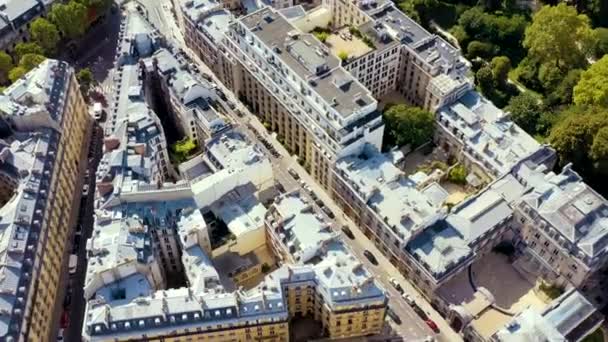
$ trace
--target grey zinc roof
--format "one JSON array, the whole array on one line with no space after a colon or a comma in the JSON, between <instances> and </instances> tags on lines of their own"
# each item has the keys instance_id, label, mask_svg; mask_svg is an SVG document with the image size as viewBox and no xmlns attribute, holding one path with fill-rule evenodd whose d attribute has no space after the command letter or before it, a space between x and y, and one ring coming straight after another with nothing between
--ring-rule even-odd
<instances>
[{"instance_id":1,"label":"grey zinc roof","mask_svg":"<svg viewBox=\"0 0 608 342\"><path fill-rule=\"evenodd\" d=\"M564 239L575 245L584 255L576 255L583 260L585 255L589 257L590 262L608 250L608 206L606 200L582 181L581 177L569 167L565 167L559 175L552 172L545 173L543 169L532 169L523 164L517 171L521 180L525 180L530 190L520 200L526 203L544 220Z\"/></svg>"},{"instance_id":2,"label":"grey zinc roof","mask_svg":"<svg viewBox=\"0 0 608 342\"><path fill-rule=\"evenodd\" d=\"M270 52L274 47L279 49L272 52L298 77L302 79L302 83L308 83L316 94L330 104L334 103L333 108L343 117L347 117L355 113L363 107L375 102L369 91L358 82L344 69L340 65L339 59L331 54L326 46L315 38L312 34L305 34L301 32L280 14L269 7L266 7L239 19L243 24L252 31L255 36L261 41Z\"/></svg>"}]
</instances>

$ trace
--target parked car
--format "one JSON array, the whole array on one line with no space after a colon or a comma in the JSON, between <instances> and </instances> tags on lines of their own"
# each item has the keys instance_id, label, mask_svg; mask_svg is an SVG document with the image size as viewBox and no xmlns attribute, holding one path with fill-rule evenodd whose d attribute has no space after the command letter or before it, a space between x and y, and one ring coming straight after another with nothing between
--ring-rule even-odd
<instances>
[{"instance_id":1,"label":"parked car","mask_svg":"<svg viewBox=\"0 0 608 342\"><path fill-rule=\"evenodd\" d=\"M414 301L413 297L412 297L408 294L403 293L402 297L406 302L408 305L412 306L416 305L415 301Z\"/></svg>"},{"instance_id":2,"label":"parked car","mask_svg":"<svg viewBox=\"0 0 608 342\"><path fill-rule=\"evenodd\" d=\"M212 76L206 73L203 73L201 74L204 79L208 81L211 81L212 80Z\"/></svg>"},{"instance_id":3,"label":"parked car","mask_svg":"<svg viewBox=\"0 0 608 342\"><path fill-rule=\"evenodd\" d=\"M64 341L65 339L64 340L64 335L65 333L63 328L60 328L58 332L57 339L57 341Z\"/></svg>"},{"instance_id":4,"label":"parked car","mask_svg":"<svg viewBox=\"0 0 608 342\"><path fill-rule=\"evenodd\" d=\"M223 101L227 101L227 98L223 91L219 89L215 89L216 93L221 100Z\"/></svg>"},{"instance_id":5,"label":"parked car","mask_svg":"<svg viewBox=\"0 0 608 342\"><path fill-rule=\"evenodd\" d=\"M290 168L289 167L288 172L295 180L299 180L300 178L298 174L294 169Z\"/></svg>"},{"instance_id":6,"label":"parked car","mask_svg":"<svg viewBox=\"0 0 608 342\"><path fill-rule=\"evenodd\" d=\"M69 258L69 274L72 275L76 273L78 261L78 256L75 254L71 254Z\"/></svg>"},{"instance_id":7,"label":"parked car","mask_svg":"<svg viewBox=\"0 0 608 342\"><path fill-rule=\"evenodd\" d=\"M396 324L400 325L402 322L400 318L392 309L393 308L388 307L387 310L387 314Z\"/></svg>"},{"instance_id":8,"label":"parked car","mask_svg":"<svg viewBox=\"0 0 608 342\"><path fill-rule=\"evenodd\" d=\"M438 333L440 332L440 330L437 325L434 321L430 319L426 319L425 322L433 331L433 332Z\"/></svg>"},{"instance_id":9,"label":"parked car","mask_svg":"<svg viewBox=\"0 0 608 342\"><path fill-rule=\"evenodd\" d=\"M334 213L327 207L323 207L323 209L322 209L330 219L334 219L335 217Z\"/></svg>"},{"instance_id":10,"label":"parked car","mask_svg":"<svg viewBox=\"0 0 608 342\"><path fill-rule=\"evenodd\" d=\"M390 282L393 287L401 294L405 293L402 287L399 283L395 278L390 278L389 282Z\"/></svg>"},{"instance_id":11,"label":"parked car","mask_svg":"<svg viewBox=\"0 0 608 342\"><path fill-rule=\"evenodd\" d=\"M83 187L82 194L82 196L87 196L88 194L89 189L89 185L87 184L86 183Z\"/></svg>"},{"instance_id":12,"label":"parked car","mask_svg":"<svg viewBox=\"0 0 608 342\"><path fill-rule=\"evenodd\" d=\"M423 320L427 320L428 318L427 314L416 304L412 305L411 306L415 313Z\"/></svg>"},{"instance_id":13,"label":"parked car","mask_svg":"<svg viewBox=\"0 0 608 342\"><path fill-rule=\"evenodd\" d=\"M232 101L227 101L226 103L228 107L232 110L233 110L237 107L236 106Z\"/></svg>"},{"instance_id":14,"label":"parked car","mask_svg":"<svg viewBox=\"0 0 608 342\"><path fill-rule=\"evenodd\" d=\"M355 238L354 234L352 232L348 227L349 226L343 225L341 229L344 234L352 240L356 239Z\"/></svg>"},{"instance_id":15,"label":"parked car","mask_svg":"<svg viewBox=\"0 0 608 342\"><path fill-rule=\"evenodd\" d=\"M378 262L376 258L369 250L365 250L363 253L366 258L374 265L378 265Z\"/></svg>"}]
</instances>

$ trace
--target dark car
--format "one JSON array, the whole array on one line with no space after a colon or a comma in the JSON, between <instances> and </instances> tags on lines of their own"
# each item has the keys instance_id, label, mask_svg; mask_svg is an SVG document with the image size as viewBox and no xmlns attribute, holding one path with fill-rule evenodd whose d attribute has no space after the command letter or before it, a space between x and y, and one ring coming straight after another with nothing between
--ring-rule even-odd
<instances>
[{"instance_id":1,"label":"dark car","mask_svg":"<svg viewBox=\"0 0 608 342\"><path fill-rule=\"evenodd\" d=\"M378 262L376 258L369 250L365 250L363 254L373 265L378 265Z\"/></svg>"},{"instance_id":2,"label":"dark car","mask_svg":"<svg viewBox=\"0 0 608 342\"><path fill-rule=\"evenodd\" d=\"M352 240L356 239L355 238L354 234L352 232L347 226L343 226L342 229L341 229L344 234Z\"/></svg>"},{"instance_id":3,"label":"dark car","mask_svg":"<svg viewBox=\"0 0 608 342\"><path fill-rule=\"evenodd\" d=\"M330 219L334 219L335 217L334 213L327 207L323 207L322 209Z\"/></svg>"},{"instance_id":4,"label":"dark car","mask_svg":"<svg viewBox=\"0 0 608 342\"><path fill-rule=\"evenodd\" d=\"M427 314L416 304L412 305L411 306L414 311L421 319L426 321L428 318Z\"/></svg>"},{"instance_id":5,"label":"dark car","mask_svg":"<svg viewBox=\"0 0 608 342\"><path fill-rule=\"evenodd\" d=\"M402 322L399 316L389 307L388 309L387 307L387 314L396 324L400 325Z\"/></svg>"},{"instance_id":6,"label":"dark car","mask_svg":"<svg viewBox=\"0 0 608 342\"><path fill-rule=\"evenodd\" d=\"M227 98L223 91L222 91L219 89L215 89L215 91L219 98L223 101L227 101Z\"/></svg>"}]
</instances>

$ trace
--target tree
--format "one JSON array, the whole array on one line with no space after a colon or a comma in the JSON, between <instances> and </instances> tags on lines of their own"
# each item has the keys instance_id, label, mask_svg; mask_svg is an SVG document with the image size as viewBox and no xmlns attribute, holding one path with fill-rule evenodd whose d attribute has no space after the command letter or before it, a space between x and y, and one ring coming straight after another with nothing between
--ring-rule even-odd
<instances>
[{"instance_id":1,"label":"tree","mask_svg":"<svg viewBox=\"0 0 608 342\"><path fill-rule=\"evenodd\" d=\"M339 57L341 61L346 61L348 58L349 57L347 52L343 51L341 51L338 53L338 57Z\"/></svg>"},{"instance_id":2,"label":"tree","mask_svg":"<svg viewBox=\"0 0 608 342\"><path fill-rule=\"evenodd\" d=\"M15 59L16 61L20 61L23 56L27 54L31 54L44 55L44 51L41 46L35 43L31 42L25 43L21 42L16 45L14 51L15 55Z\"/></svg>"},{"instance_id":3,"label":"tree","mask_svg":"<svg viewBox=\"0 0 608 342\"><path fill-rule=\"evenodd\" d=\"M72 39L78 38L83 35L86 30L88 25L87 14L87 8L83 5L75 1L71 1L66 4L57 3L52 6L49 16L54 23L65 38Z\"/></svg>"},{"instance_id":4,"label":"tree","mask_svg":"<svg viewBox=\"0 0 608 342\"><path fill-rule=\"evenodd\" d=\"M581 77L583 70L579 69L570 70L553 92L551 92L547 98L549 105L568 104L572 103L573 89L579 81Z\"/></svg>"},{"instance_id":5,"label":"tree","mask_svg":"<svg viewBox=\"0 0 608 342\"><path fill-rule=\"evenodd\" d=\"M543 110L542 106L538 99L529 93L525 92L511 98L506 109L510 112L511 119L523 129L530 134L533 135L537 133L537 128L538 122Z\"/></svg>"},{"instance_id":6,"label":"tree","mask_svg":"<svg viewBox=\"0 0 608 342\"><path fill-rule=\"evenodd\" d=\"M466 183L467 172L465 168L462 164L458 164L451 168L448 174L448 180L454 184L465 185Z\"/></svg>"},{"instance_id":7,"label":"tree","mask_svg":"<svg viewBox=\"0 0 608 342\"><path fill-rule=\"evenodd\" d=\"M488 58L492 56L496 53L496 48L493 44L484 42L476 41L472 41L467 45L467 50L468 58L473 59L478 57L483 58Z\"/></svg>"},{"instance_id":8,"label":"tree","mask_svg":"<svg viewBox=\"0 0 608 342\"><path fill-rule=\"evenodd\" d=\"M475 76L478 85L482 93L487 96L491 93L494 87L494 78L492 70L489 66L482 66L477 72Z\"/></svg>"},{"instance_id":9,"label":"tree","mask_svg":"<svg viewBox=\"0 0 608 342\"><path fill-rule=\"evenodd\" d=\"M596 41L596 45L594 51L596 58L601 58L603 55L608 54L608 28L601 27L597 27L594 31L597 40Z\"/></svg>"},{"instance_id":10,"label":"tree","mask_svg":"<svg viewBox=\"0 0 608 342\"><path fill-rule=\"evenodd\" d=\"M79 71L77 75L77 79L83 92L83 93L87 93L90 88L90 87L94 80L93 74L89 68L84 68Z\"/></svg>"},{"instance_id":11,"label":"tree","mask_svg":"<svg viewBox=\"0 0 608 342\"><path fill-rule=\"evenodd\" d=\"M10 70L8 76L11 82L14 82L21 78L21 77L27 73L27 69L26 71L23 67L18 66Z\"/></svg>"},{"instance_id":12,"label":"tree","mask_svg":"<svg viewBox=\"0 0 608 342\"><path fill-rule=\"evenodd\" d=\"M546 93L551 91L555 89L560 83L563 79L566 74L553 63L545 63L540 66L538 73L538 79Z\"/></svg>"},{"instance_id":13,"label":"tree","mask_svg":"<svg viewBox=\"0 0 608 342\"><path fill-rule=\"evenodd\" d=\"M578 105L597 105L605 107L608 107L608 55L606 55L581 74L581 78L577 85L574 88L574 103Z\"/></svg>"},{"instance_id":14,"label":"tree","mask_svg":"<svg viewBox=\"0 0 608 342\"><path fill-rule=\"evenodd\" d=\"M404 104L399 104L391 107L384 113L385 120L388 130L388 134L397 146L401 146L409 144L414 148L419 146L431 140L434 133L434 118L433 114L419 107L408 106Z\"/></svg>"},{"instance_id":15,"label":"tree","mask_svg":"<svg viewBox=\"0 0 608 342\"><path fill-rule=\"evenodd\" d=\"M590 155L593 160L604 160L608 159L608 126L604 126L598 130L594 137L590 152Z\"/></svg>"},{"instance_id":16,"label":"tree","mask_svg":"<svg viewBox=\"0 0 608 342\"><path fill-rule=\"evenodd\" d=\"M26 54L20 59L19 66L20 67L22 68L27 72L33 69L41 63L46 60L46 57L42 55L35 54L29 53L31 54Z\"/></svg>"},{"instance_id":17,"label":"tree","mask_svg":"<svg viewBox=\"0 0 608 342\"><path fill-rule=\"evenodd\" d=\"M589 19L586 15L579 15L574 7L561 3L556 6L543 6L533 17L533 21L525 31L524 46L529 49L528 54L542 63L552 63L562 70L566 70L586 64L586 59L590 54L594 45L594 36Z\"/></svg>"},{"instance_id":18,"label":"tree","mask_svg":"<svg viewBox=\"0 0 608 342\"><path fill-rule=\"evenodd\" d=\"M31 24L30 29L30 33L33 39L38 45L42 47L47 54L51 54L55 52L56 46L60 39L58 31L55 25L43 18L36 18Z\"/></svg>"},{"instance_id":19,"label":"tree","mask_svg":"<svg viewBox=\"0 0 608 342\"><path fill-rule=\"evenodd\" d=\"M7 80L9 73L9 72L13 67L12 59L11 58L6 52L2 51L0 51L0 82L4 84Z\"/></svg>"},{"instance_id":20,"label":"tree","mask_svg":"<svg viewBox=\"0 0 608 342\"><path fill-rule=\"evenodd\" d=\"M504 86L507 82L508 78L508 74L511 68L511 63L509 58L505 56L499 56L493 58L491 62L492 72L495 80L499 85Z\"/></svg>"}]
</instances>

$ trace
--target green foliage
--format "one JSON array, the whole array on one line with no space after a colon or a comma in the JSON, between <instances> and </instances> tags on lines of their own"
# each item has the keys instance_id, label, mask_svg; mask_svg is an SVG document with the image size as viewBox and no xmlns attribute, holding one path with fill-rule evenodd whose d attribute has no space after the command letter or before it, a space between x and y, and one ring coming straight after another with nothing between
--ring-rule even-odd
<instances>
[{"instance_id":1,"label":"green foliage","mask_svg":"<svg viewBox=\"0 0 608 342\"><path fill-rule=\"evenodd\" d=\"M564 289L554 285L550 285L542 281L539 285L539 289L544 293L551 299L555 299L559 297L560 295L564 293Z\"/></svg>"},{"instance_id":2,"label":"green foliage","mask_svg":"<svg viewBox=\"0 0 608 342\"><path fill-rule=\"evenodd\" d=\"M41 63L46 60L46 56L31 53L27 53L29 54L26 54L20 59L19 66L26 70L26 72L27 72L33 69Z\"/></svg>"},{"instance_id":3,"label":"green foliage","mask_svg":"<svg viewBox=\"0 0 608 342\"><path fill-rule=\"evenodd\" d=\"M94 80L93 74L89 68L83 68L76 74L82 92L86 94L90 88L90 87Z\"/></svg>"},{"instance_id":4,"label":"green foliage","mask_svg":"<svg viewBox=\"0 0 608 342\"><path fill-rule=\"evenodd\" d=\"M594 36L589 19L586 15L578 14L575 8L561 3L556 6L543 6L533 17L532 23L525 32L524 46L529 49L528 54L543 64L553 64L563 71L585 65L587 57L591 54L594 43Z\"/></svg>"},{"instance_id":5,"label":"green foliage","mask_svg":"<svg viewBox=\"0 0 608 342\"><path fill-rule=\"evenodd\" d=\"M470 39L467 33L463 27L459 25L454 25L449 31L458 41L461 46L467 46L468 48L469 41Z\"/></svg>"},{"instance_id":6,"label":"green foliage","mask_svg":"<svg viewBox=\"0 0 608 342\"><path fill-rule=\"evenodd\" d=\"M594 32L596 39L596 44L594 49L594 53L596 58L601 58L603 55L608 54L608 28L603 27L599 27L594 30Z\"/></svg>"},{"instance_id":7,"label":"green foliage","mask_svg":"<svg viewBox=\"0 0 608 342\"><path fill-rule=\"evenodd\" d=\"M14 82L19 79L28 72L22 67L19 66L14 68L9 71L8 77L11 82Z\"/></svg>"},{"instance_id":8,"label":"green foliage","mask_svg":"<svg viewBox=\"0 0 608 342\"><path fill-rule=\"evenodd\" d=\"M595 63L587 70L581 74L580 80L574 88L574 103L578 105L599 105L604 107L608 107L608 54Z\"/></svg>"},{"instance_id":9,"label":"green foliage","mask_svg":"<svg viewBox=\"0 0 608 342\"><path fill-rule=\"evenodd\" d=\"M573 89L579 81L581 77L583 70L579 69L574 69L569 71L565 77L561 81L557 87L550 93L547 99L548 104L551 105L570 104L573 100Z\"/></svg>"},{"instance_id":10,"label":"green foliage","mask_svg":"<svg viewBox=\"0 0 608 342\"><path fill-rule=\"evenodd\" d=\"M370 48L375 49L375 45L372 39L367 36L364 36L361 38L364 43L370 47Z\"/></svg>"},{"instance_id":11,"label":"green foliage","mask_svg":"<svg viewBox=\"0 0 608 342\"><path fill-rule=\"evenodd\" d=\"M493 58L491 62L492 72L495 80L500 86L504 86L507 82L508 78L508 74L511 68L511 63L509 58L505 56L499 56Z\"/></svg>"},{"instance_id":12,"label":"green foliage","mask_svg":"<svg viewBox=\"0 0 608 342\"><path fill-rule=\"evenodd\" d=\"M518 80L525 86L530 89L541 91L543 90L541 85L538 79L539 70L540 66L538 62L531 58L527 57L522 60L518 66L518 73L519 77Z\"/></svg>"},{"instance_id":13,"label":"green foliage","mask_svg":"<svg viewBox=\"0 0 608 342\"><path fill-rule=\"evenodd\" d=\"M432 139L435 127L433 114L419 107L408 106L404 104L399 104L391 107L383 113L387 129L387 138L392 140L395 145L400 146L410 144L413 149Z\"/></svg>"},{"instance_id":14,"label":"green foliage","mask_svg":"<svg viewBox=\"0 0 608 342\"><path fill-rule=\"evenodd\" d=\"M325 32L316 32L312 31L313 35L320 41L324 43L325 43L328 37L329 37L329 33Z\"/></svg>"},{"instance_id":15,"label":"green foliage","mask_svg":"<svg viewBox=\"0 0 608 342\"><path fill-rule=\"evenodd\" d=\"M541 115L543 111L542 105L536 97L527 92L525 92L511 98L507 107L506 110L510 112L511 119L518 125L527 132L532 135L536 134L538 130L538 126Z\"/></svg>"},{"instance_id":16,"label":"green foliage","mask_svg":"<svg viewBox=\"0 0 608 342\"><path fill-rule=\"evenodd\" d=\"M50 19L57 27L64 37L71 39L75 39L81 37L88 27L87 7L75 1L71 1L66 4L58 3L53 5L49 14Z\"/></svg>"},{"instance_id":17,"label":"green foliage","mask_svg":"<svg viewBox=\"0 0 608 342\"><path fill-rule=\"evenodd\" d=\"M477 72L475 76L476 82L480 89L482 93L487 96L493 91L494 83L494 78L492 70L489 66L482 66Z\"/></svg>"},{"instance_id":18,"label":"green foliage","mask_svg":"<svg viewBox=\"0 0 608 342\"><path fill-rule=\"evenodd\" d=\"M545 93L549 92L556 88L563 79L565 75L563 71L555 64L551 63L545 63L540 65L538 72L538 79Z\"/></svg>"},{"instance_id":19,"label":"green foliage","mask_svg":"<svg viewBox=\"0 0 608 342\"><path fill-rule=\"evenodd\" d=\"M493 55L500 53L509 57L513 61L519 61L524 53L521 47L521 43L527 23L526 17L518 14L512 16L487 13L480 7L475 7L463 12L458 21L458 23L464 30L470 39L492 44L495 48Z\"/></svg>"},{"instance_id":20,"label":"green foliage","mask_svg":"<svg viewBox=\"0 0 608 342\"><path fill-rule=\"evenodd\" d=\"M606 156L605 151L608 149L605 129L608 125L608 109L599 107L571 107L561 114L562 119L557 122L551 130L549 141L558 154L562 163L572 162L576 170L581 173L588 183L593 187L593 183L603 184L606 176L608 176L608 170L606 167Z\"/></svg>"},{"instance_id":21,"label":"green foliage","mask_svg":"<svg viewBox=\"0 0 608 342\"><path fill-rule=\"evenodd\" d=\"M348 58L349 57L347 52L343 51L341 51L338 53L338 57L339 57L341 61L346 61Z\"/></svg>"},{"instance_id":22,"label":"green foliage","mask_svg":"<svg viewBox=\"0 0 608 342\"><path fill-rule=\"evenodd\" d=\"M21 43L16 44L14 51L15 59L17 61L21 60L22 57L27 54L32 54L43 55L45 54L43 48L39 45L35 43L31 42L25 43L21 42Z\"/></svg>"},{"instance_id":23,"label":"green foliage","mask_svg":"<svg viewBox=\"0 0 608 342\"><path fill-rule=\"evenodd\" d=\"M6 53L4 51L0 51L0 80L2 83L6 82L8 75L9 71L13 68L12 58Z\"/></svg>"},{"instance_id":24,"label":"green foliage","mask_svg":"<svg viewBox=\"0 0 608 342\"><path fill-rule=\"evenodd\" d=\"M466 182L467 172L465 168L462 164L457 164L457 165L451 168L448 174L448 181L453 182L451 183L462 185L466 185Z\"/></svg>"},{"instance_id":25,"label":"green foliage","mask_svg":"<svg viewBox=\"0 0 608 342\"><path fill-rule=\"evenodd\" d=\"M486 59L491 57L496 54L497 48L493 44L479 41L471 41L467 47L467 57L470 59L474 59L478 57Z\"/></svg>"},{"instance_id":26,"label":"green foliage","mask_svg":"<svg viewBox=\"0 0 608 342\"><path fill-rule=\"evenodd\" d=\"M56 26L47 20L43 18L37 18L31 23L30 28L30 33L34 42L36 42L39 46L43 48L46 54L52 54L55 52L56 46L60 39L59 33Z\"/></svg>"},{"instance_id":27,"label":"green foliage","mask_svg":"<svg viewBox=\"0 0 608 342\"><path fill-rule=\"evenodd\" d=\"M349 26L349 30L350 34L351 34L356 37L361 38L362 38L362 34L359 29L354 26Z\"/></svg>"},{"instance_id":28,"label":"green foliage","mask_svg":"<svg viewBox=\"0 0 608 342\"><path fill-rule=\"evenodd\" d=\"M197 145L196 141L188 137L187 137L175 143L171 147L171 159L176 163L181 163L185 161L197 152Z\"/></svg>"},{"instance_id":29,"label":"green foliage","mask_svg":"<svg viewBox=\"0 0 608 342\"><path fill-rule=\"evenodd\" d=\"M444 172L448 170L448 165L445 163L441 161L436 160L432 160L434 161L426 162L417 166L416 171L419 172L423 172L427 174L431 174L436 169L440 170Z\"/></svg>"}]
</instances>

